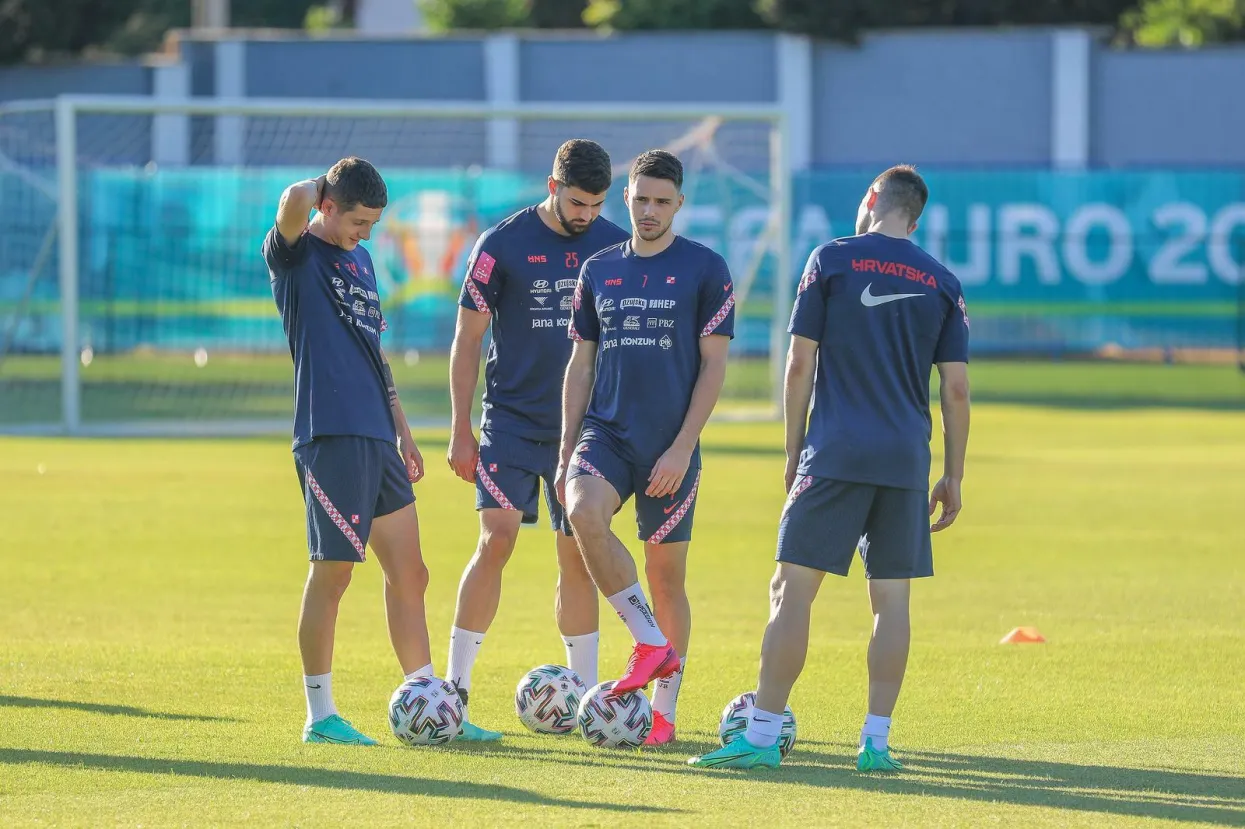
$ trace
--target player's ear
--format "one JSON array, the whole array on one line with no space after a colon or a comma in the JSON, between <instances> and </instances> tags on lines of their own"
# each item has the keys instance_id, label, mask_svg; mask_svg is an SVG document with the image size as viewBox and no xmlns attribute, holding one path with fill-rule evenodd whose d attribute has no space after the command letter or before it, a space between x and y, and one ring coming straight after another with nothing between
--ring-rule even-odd
<instances>
[{"instance_id":1,"label":"player's ear","mask_svg":"<svg viewBox=\"0 0 1245 829\"><path fill-rule=\"evenodd\" d=\"M630 197L629 186L625 186L622 190L622 196L624 203L629 206L630 202Z\"/></svg>"},{"instance_id":2,"label":"player's ear","mask_svg":"<svg viewBox=\"0 0 1245 829\"><path fill-rule=\"evenodd\" d=\"M913 222L910 226L908 230L909 235L915 232L918 226L918 222Z\"/></svg>"},{"instance_id":3,"label":"player's ear","mask_svg":"<svg viewBox=\"0 0 1245 829\"><path fill-rule=\"evenodd\" d=\"M547 184L549 195L556 196L558 188L558 182L553 176L549 176Z\"/></svg>"},{"instance_id":4,"label":"player's ear","mask_svg":"<svg viewBox=\"0 0 1245 829\"><path fill-rule=\"evenodd\" d=\"M685 197L684 193L680 193L677 200L675 210L676 214L680 210L684 203Z\"/></svg>"}]
</instances>

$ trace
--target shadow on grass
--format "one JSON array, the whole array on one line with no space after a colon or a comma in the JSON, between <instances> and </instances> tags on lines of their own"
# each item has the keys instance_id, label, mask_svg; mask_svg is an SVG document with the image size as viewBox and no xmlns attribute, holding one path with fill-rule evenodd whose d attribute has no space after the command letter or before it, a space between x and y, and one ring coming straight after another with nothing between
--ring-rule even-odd
<instances>
[{"instance_id":1,"label":"shadow on grass","mask_svg":"<svg viewBox=\"0 0 1245 829\"><path fill-rule=\"evenodd\" d=\"M1245 777L1159 768L1114 767L1020 759L904 750L900 755L906 766L905 772L893 775L866 774L855 771L855 745L800 742L789 759L779 770L736 771L697 769L684 765L688 757L718 748L717 742L690 740L657 750L584 752L578 744L531 749L494 744L475 744L468 750L477 754L514 757L522 754L532 761L683 775L707 775L761 782L965 800L1191 822L1209 822L1227 826L1245 826Z\"/></svg>"},{"instance_id":2,"label":"shadow on grass","mask_svg":"<svg viewBox=\"0 0 1245 829\"><path fill-rule=\"evenodd\" d=\"M674 813L680 810L645 806L632 803L614 803L565 800L510 786L487 783L307 767L170 759L131 756L0 748L0 765L43 764L72 768L244 781L397 794L416 795L510 802L573 809L593 809L632 813Z\"/></svg>"},{"instance_id":3,"label":"shadow on grass","mask_svg":"<svg viewBox=\"0 0 1245 829\"><path fill-rule=\"evenodd\" d=\"M170 720L214 722L238 722L234 718L206 715L177 713L156 711L130 706L84 702L80 701L37 698L31 697L0 695L0 707L29 708L56 708L76 710L92 713L154 718Z\"/></svg>"}]
</instances>

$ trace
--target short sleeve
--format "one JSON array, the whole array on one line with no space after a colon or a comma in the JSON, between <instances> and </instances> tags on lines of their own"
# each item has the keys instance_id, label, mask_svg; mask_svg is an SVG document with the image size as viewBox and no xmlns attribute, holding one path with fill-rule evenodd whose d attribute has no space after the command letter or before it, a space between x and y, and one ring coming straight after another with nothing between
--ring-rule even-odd
<instances>
[{"instance_id":1,"label":"short sleeve","mask_svg":"<svg viewBox=\"0 0 1245 829\"><path fill-rule=\"evenodd\" d=\"M700 330L700 337L712 335L720 335L734 338L735 302L732 278L726 261L719 255L715 253L711 257L711 261L699 285L697 317L697 325Z\"/></svg>"},{"instance_id":2,"label":"short sleeve","mask_svg":"<svg viewBox=\"0 0 1245 829\"><path fill-rule=\"evenodd\" d=\"M581 269L572 300L572 314L568 328L568 337L575 341L599 342L600 332L600 325L588 271L590 262L585 262Z\"/></svg>"},{"instance_id":3,"label":"short sleeve","mask_svg":"<svg viewBox=\"0 0 1245 829\"><path fill-rule=\"evenodd\" d=\"M263 241L261 249L265 261L268 266L273 277L283 276L306 260L310 248L306 231L301 235L294 245L289 245L279 231L278 227L274 224Z\"/></svg>"},{"instance_id":4,"label":"short sleeve","mask_svg":"<svg viewBox=\"0 0 1245 829\"><path fill-rule=\"evenodd\" d=\"M968 362L969 322L965 302L961 288L956 284L949 293L953 304L944 320L935 351L934 363Z\"/></svg>"},{"instance_id":5,"label":"short sleeve","mask_svg":"<svg viewBox=\"0 0 1245 829\"><path fill-rule=\"evenodd\" d=\"M478 240L469 258L459 300L459 306L485 314L491 314L497 306L505 280L505 271L498 263L497 243L491 233L484 233Z\"/></svg>"},{"instance_id":6,"label":"short sleeve","mask_svg":"<svg viewBox=\"0 0 1245 829\"><path fill-rule=\"evenodd\" d=\"M822 254L823 248L818 247L810 254L799 283L788 328L788 333L820 342L823 336L826 317L826 303L825 276L823 272Z\"/></svg>"}]
</instances>

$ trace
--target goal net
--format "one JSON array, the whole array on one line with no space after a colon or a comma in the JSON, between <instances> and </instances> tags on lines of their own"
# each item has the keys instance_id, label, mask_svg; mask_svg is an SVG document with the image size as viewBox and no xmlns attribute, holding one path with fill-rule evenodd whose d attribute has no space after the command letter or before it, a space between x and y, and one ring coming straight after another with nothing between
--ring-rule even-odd
<instances>
[{"instance_id":1,"label":"goal net","mask_svg":"<svg viewBox=\"0 0 1245 829\"><path fill-rule=\"evenodd\" d=\"M84 433L244 433L288 430L292 411L292 365L259 249L283 189L293 181L319 175L341 157L354 154L371 160L387 179L390 203L369 244L388 324L385 340L406 411L414 423L448 423L448 355L465 261L478 233L509 214L542 198L555 150L566 138L592 138L606 147L617 165L604 216L627 227L621 186L632 158L650 147L671 149L684 161L686 202L675 229L722 252L732 267L737 295L736 337L720 410L742 416L772 416L777 412L785 324L795 277L789 251L789 174L784 170L784 120L775 108L722 106L526 105L504 110L483 104L342 101L192 100L170 104L140 97L83 96L0 107L0 199L7 217L0 240L0 430Z\"/></svg>"}]
</instances>

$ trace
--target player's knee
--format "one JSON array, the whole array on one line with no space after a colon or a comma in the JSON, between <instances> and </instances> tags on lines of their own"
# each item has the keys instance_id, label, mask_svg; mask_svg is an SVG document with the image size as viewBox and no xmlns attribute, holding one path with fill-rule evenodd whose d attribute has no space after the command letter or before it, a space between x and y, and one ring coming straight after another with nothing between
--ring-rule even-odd
<instances>
[{"instance_id":1,"label":"player's knee","mask_svg":"<svg viewBox=\"0 0 1245 829\"><path fill-rule=\"evenodd\" d=\"M909 611L910 597L910 582L906 580L894 579L896 580L870 580L868 585L871 608L874 615L898 616L907 615Z\"/></svg>"},{"instance_id":2,"label":"player's knee","mask_svg":"<svg viewBox=\"0 0 1245 829\"><path fill-rule=\"evenodd\" d=\"M353 571L353 566L350 562L324 561L314 563L309 574L309 589L322 597L335 601L340 600L350 583Z\"/></svg>"},{"instance_id":3,"label":"player's knee","mask_svg":"<svg viewBox=\"0 0 1245 829\"><path fill-rule=\"evenodd\" d=\"M518 529L505 528L486 528L482 531L477 552L477 563L492 567L500 568L505 566L509 559L517 542Z\"/></svg>"},{"instance_id":4,"label":"player's knee","mask_svg":"<svg viewBox=\"0 0 1245 829\"><path fill-rule=\"evenodd\" d=\"M407 597L421 597L425 594L430 581L429 570L421 559L403 563L400 567L390 569L385 575L386 579L392 587Z\"/></svg>"},{"instance_id":5,"label":"player's knee","mask_svg":"<svg viewBox=\"0 0 1245 829\"><path fill-rule=\"evenodd\" d=\"M645 564L646 575L651 591L655 594L663 594L680 593L684 590L686 571L683 561L674 561L649 558Z\"/></svg>"},{"instance_id":6,"label":"player's knee","mask_svg":"<svg viewBox=\"0 0 1245 829\"><path fill-rule=\"evenodd\" d=\"M602 506L586 498L571 498L568 507L567 516L577 536L584 537L592 537L604 534L608 531L610 515Z\"/></svg>"}]
</instances>

